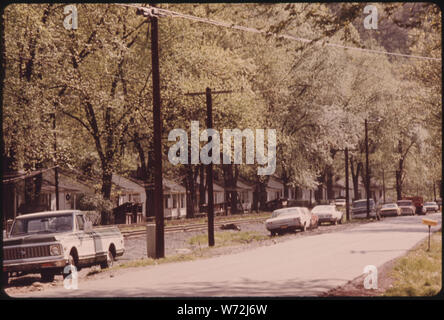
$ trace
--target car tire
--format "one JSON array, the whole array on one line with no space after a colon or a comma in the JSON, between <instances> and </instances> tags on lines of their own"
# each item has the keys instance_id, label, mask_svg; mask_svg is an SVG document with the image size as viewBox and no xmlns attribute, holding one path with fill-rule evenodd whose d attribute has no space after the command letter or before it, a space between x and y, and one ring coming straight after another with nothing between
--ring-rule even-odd
<instances>
[{"instance_id":1,"label":"car tire","mask_svg":"<svg viewBox=\"0 0 444 320\"><path fill-rule=\"evenodd\" d=\"M112 267L114 263L114 256L111 250L112 249L109 249L107 254L106 261L105 261L101 263L100 264L101 269L106 269Z\"/></svg>"},{"instance_id":2,"label":"car tire","mask_svg":"<svg viewBox=\"0 0 444 320\"><path fill-rule=\"evenodd\" d=\"M53 282L54 280L55 275L54 272L48 271L44 271L42 272L41 273L41 278L42 282Z\"/></svg>"}]
</instances>

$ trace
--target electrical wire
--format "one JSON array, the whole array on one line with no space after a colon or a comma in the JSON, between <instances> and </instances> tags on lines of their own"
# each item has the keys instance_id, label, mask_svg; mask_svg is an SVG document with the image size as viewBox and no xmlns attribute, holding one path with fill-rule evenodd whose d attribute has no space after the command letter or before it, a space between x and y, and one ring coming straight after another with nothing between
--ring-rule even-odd
<instances>
[{"instance_id":1,"label":"electrical wire","mask_svg":"<svg viewBox=\"0 0 444 320\"><path fill-rule=\"evenodd\" d=\"M250 27L246 27L226 22L203 18L173 11L149 6L145 7L136 5L126 4L120 4L116 3L116 5L134 8L143 11L146 16L181 18L189 20L213 25L238 30L260 34L271 36L282 39L285 39L312 44L313 40L293 36L287 34L281 35L265 31ZM333 43L322 41L317 41L316 44L324 45L329 47L333 47L363 52L367 53L382 54L407 58L411 58L435 61L441 61L441 58L430 57L424 56L405 54L380 50L362 48L342 45L342 44Z\"/></svg>"}]
</instances>

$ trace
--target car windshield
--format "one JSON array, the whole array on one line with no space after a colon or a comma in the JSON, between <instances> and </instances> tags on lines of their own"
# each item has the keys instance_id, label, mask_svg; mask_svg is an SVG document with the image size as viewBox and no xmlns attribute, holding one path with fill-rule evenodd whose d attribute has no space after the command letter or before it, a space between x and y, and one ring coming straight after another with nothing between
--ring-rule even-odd
<instances>
[{"instance_id":1,"label":"car windshield","mask_svg":"<svg viewBox=\"0 0 444 320\"><path fill-rule=\"evenodd\" d=\"M437 203L435 202L426 202L425 205L437 205Z\"/></svg>"},{"instance_id":2,"label":"car windshield","mask_svg":"<svg viewBox=\"0 0 444 320\"><path fill-rule=\"evenodd\" d=\"M410 206L412 205L412 201L399 201L396 203L400 206Z\"/></svg>"},{"instance_id":3,"label":"car windshield","mask_svg":"<svg viewBox=\"0 0 444 320\"><path fill-rule=\"evenodd\" d=\"M328 205L319 205L321 206L317 206L312 209L312 213L317 213L329 211L334 211L334 206Z\"/></svg>"},{"instance_id":4,"label":"car windshield","mask_svg":"<svg viewBox=\"0 0 444 320\"><path fill-rule=\"evenodd\" d=\"M385 204L381 207L384 208L395 208L398 206L396 204L392 203L388 204Z\"/></svg>"},{"instance_id":5,"label":"car windshield","mask_svg":"<svg viewBox=\"0 0 444 320\"><path fill-rule=\"evenodd\" d=\"M356 208L366 207L367 206L367 202L366 200L364 201L357 201L352 204L353 207ZM369 202L370 206L374 205L374 202L371 198Z\"/></svg>"},{"instance_id":6,"label":"car windshield","mask_svg":"<svg viewBox=\"0 0 444 320\"><path fill-rule=\"evenodd\" d=\"M62 215L45 217L38 217L26 219L26 218L17 219L15 222L10 235L34 234L45 233L54 233L72 231L73 229L73 221L72 214L66 214Z\"/></svg>"},{"instance_id":7,"label":"car windshield","mask_svg":"<svg viewBox=\"0 0 444 320\"><path fill-rule=\"evenodd\" d=\"M297 209L291 209L293 210L285 209L287 210L282 210L274 211L272 214L271 218L275 218L279 216L280 217L291 215L299 214L299 210Z\"/></svg>"}]
</instances>

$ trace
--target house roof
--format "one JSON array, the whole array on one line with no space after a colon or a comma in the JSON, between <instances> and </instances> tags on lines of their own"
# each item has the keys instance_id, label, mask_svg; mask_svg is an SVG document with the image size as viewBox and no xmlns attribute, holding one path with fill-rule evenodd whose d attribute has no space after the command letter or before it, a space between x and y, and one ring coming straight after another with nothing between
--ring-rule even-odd
<instances>
[{"instance_id":1,"label":"house roof","mask_svg":"<svg viewBox=\"0 0 444 320\"><path fill-rule=\"evenodd\" d=\"M276 178L271 176L267 184L266 188L270 189L281 190L282 190L284 186L282 182L281 182Z\"/></svg>"},{"instance_id":2,"label":"house roof","mask_svg":"<svg viewBox=\"0 0 444 320\"><path fill-rule=\"evenodd\" d=\"M184 193L186 192L186 188L172 180L165 178L162 179L163 185L163 189L164 193ZM124 178L127 180L131 181L136 184L144 190L145 185L152 186L154 185L152 184L147 184L143 181L138 179L132 178Z\"/></svg>"}]
</instances>

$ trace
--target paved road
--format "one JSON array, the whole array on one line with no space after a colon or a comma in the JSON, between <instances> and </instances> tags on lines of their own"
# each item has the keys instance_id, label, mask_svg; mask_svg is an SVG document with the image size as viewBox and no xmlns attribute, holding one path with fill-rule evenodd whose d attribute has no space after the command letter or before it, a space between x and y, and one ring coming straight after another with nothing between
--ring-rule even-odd
<instances>
[{"instance_id":1,"label":"paved road","mask_svg":"<svg viewBox=\"0 0 444 320\"><path fill-rule=\"evenodd\" d=\"M111 277L101 279L80 281L78 290L68 290L61 287L38 292L31 292L19 296L42 297L159 297L163 296L178 297L213 296L314 296L343 284L361 275L366 265L379 266L392 259L404 254L421 240L427 237L427 227L421 223L422 216L386 218L383 221L359 225L353 228L337 232L303 237L269 246L261 247L240 253L193 261L160 265L134 269L127 269ZM440 224L432 229L437 230L441 224L441 214L431 214L426 217L438 220Z\"/></svg>"}]
</instances>

